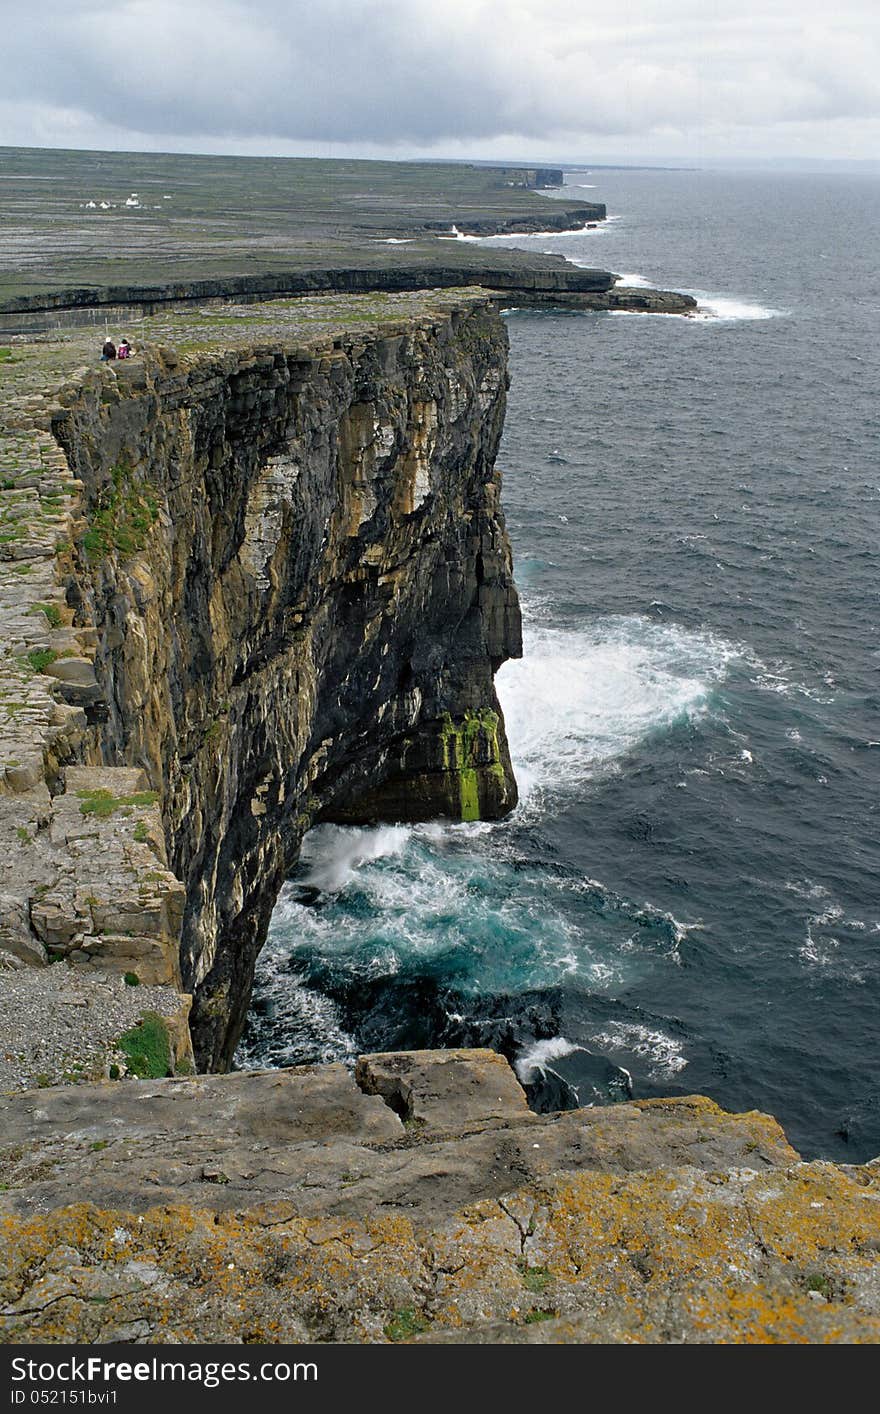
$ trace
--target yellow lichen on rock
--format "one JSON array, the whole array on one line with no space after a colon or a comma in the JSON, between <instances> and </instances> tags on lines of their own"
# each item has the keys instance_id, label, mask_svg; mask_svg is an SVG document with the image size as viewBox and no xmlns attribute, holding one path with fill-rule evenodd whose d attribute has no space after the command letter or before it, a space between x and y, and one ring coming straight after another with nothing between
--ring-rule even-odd
<instances>
[{"instance_id":1,"label":"yellow lichen on rock","mask_svg":"<svg viewBox=\"0 0 880 1414\"><path fill-rule=\"evenodd\" d=\"M35 1217L2 1219L1 1329L5 1340L265 1341L508 1340L516 1336L554 1342L864 1343L880 1341L880 1221L874 1172L814 1164L767 1172L700 1173L686 1169L620 1176L591 1172L563 1176L496 1200L486 1200L426 1228L397 1213L385 1218L300 1217L261 1213L216 1213L174 1205L137 1214L77 1205Z\"/></svg>"}]
</instances>

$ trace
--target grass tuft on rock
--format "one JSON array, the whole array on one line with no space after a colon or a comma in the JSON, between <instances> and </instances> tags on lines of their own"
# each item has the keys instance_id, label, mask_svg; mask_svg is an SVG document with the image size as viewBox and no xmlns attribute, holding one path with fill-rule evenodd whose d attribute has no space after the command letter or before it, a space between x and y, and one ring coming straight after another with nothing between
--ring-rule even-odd
<instances>
[{"instance_id":1,"label":"grass tuft on rock","mask_svg":"<svg viewBox=\"0 0 880 1414\"><path fill-rule=\"evenodd\" d=\"M536 1294L542 1294L553 1281L552 1275L546 1268L539 1266L530 1266L524 1259L518 1264L523 1285L530 1291Z\"/></svg>"},{"instance_id":2,"label":"grass tuft on rock","mask_svg":"<svg viewBox=\"0 0 880 1414\"><path fill-rule=\"evenodd\" d=\"M171 1073L172 1060L170 1039L168 1029L162 1018L155 1011L148 1011L140 1019L137 1024L118 1038L117 1047L125 1057L128 1071L140 1079L153 1079L165 1077Z\"/></svg>"},{"instance_id":3,"label":"grass tuft on rock","mask_svg":"<svg viewBox=\"0 0 880 1414\"><path fill-rule=\"evenodd\" d=\"M46 668L56 661L58 655L56 651L52 649L47 648L45 649L36 649L29 652L26 656L27 662L36 674L44 672Z\"/></svg>"},{"instance_id":4,"label":"grass tuft on rock","mask_svg":"<svg viewBox=\"0 0 880 1414\"><path fill-rule=\"evenodd\" d=\"M89 526L82 539L83 549L90 563L95 564L115 553L126 559L144 548L149 533L159 514L158 503L154 495L146 488L134 482L132 470L126 463L120 463L113 469L110 485L103 491L97 504L91 513Z\"/></svg>"},{"instance_id":5,"label":"grass tuft on rock","mask_svg":"<svg viewBox=\"0 0 880 1414\"><path fill-rule=\"evenodd\" d=\"M93 790L81 790L76 793L81 802L80 811L83 816L94 816L100 819L110 818L117 810L152 805L158 801L158 791L141 791L128 796L115 796L107 789L101 788Z\"/></svg>"},{"instance_id":6,"label":"grass tuft on rock","mask_svg":"<svg viewBox=\"0 0 880 1414\"><path fill-rule=\"evenodd\" d=\"M62 623L62 615L57 605L53 603L39 602L33 605L31 612L42 612L48 621L52 629L56 629L60 627Z\"/></svg>"}]
</instances>

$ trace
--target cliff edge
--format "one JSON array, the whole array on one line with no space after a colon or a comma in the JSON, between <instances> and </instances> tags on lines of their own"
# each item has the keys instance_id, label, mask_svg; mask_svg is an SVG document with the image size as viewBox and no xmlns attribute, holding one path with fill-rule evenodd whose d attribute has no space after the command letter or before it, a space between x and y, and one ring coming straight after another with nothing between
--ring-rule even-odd
<instances>
[{"instance_id":1,"label":"cliff edge","mask_svg":"<svg viewBox=\"0 0 880 1414\"><path fill-rule=\"evenodd\" d=\"M253 968L279 888L313 822L499 817L517 801L493 671L520 650L520 620L495 466L506 392L506 334L490 292L455 291L272 302L145 320L135 360L100 368L92 335L71 331L3 350L0 438L0 725L0 1233L0 1339L30 1342L876 1342L880 1337L880 1218L877 1165L803 1164L766 1115L728 1115L700 1096L536 1116L504 1060L485 1050L362 1056L356 1066L193 1076L192 1033L200 1066L224 1069L246 1015Z\"/></svg>"},{"instance_id":2,"label":"cliff edge","mask_svg":"<svg viewBox=\"0 0 880 1414\"><path fill-rule=\"evenodd\" d=\"M48 1090L0 1099L0 1234L0 1338L7 1341L116 1343L260 1342L601 1343L873 1343L880 1339L880 1186L877 1164L854 1169L799 1161L775 1121L757 1113L730 1115L700 1096L535 1116L505 1061L487 1050L361 1056L354 1076L341 1066Z\"/></svg>"},{"instance_id":3,"label":"cliff edge","mask_svg":"<svg viewBox=\"0 0 880 1414\"><path fill-rule=\"evenodd\" d=\"M144 323L137 358L101 368L89 335L70 333L42 343L16 343L4 371L4 476L0 590L8 615L2 705L6 719L0 821L8 845L0 870L0 947L25 962L122 975L194 996L191 1027L200 1066L216 1069L228 1064L246 1014L254 965L279 888L314 822L496 818L513 808L517 795L492 674L507 657L520 653L520 620L495 466L506 396L506 330L483 291L294 301Z\"/></svg>"}]
</instances>

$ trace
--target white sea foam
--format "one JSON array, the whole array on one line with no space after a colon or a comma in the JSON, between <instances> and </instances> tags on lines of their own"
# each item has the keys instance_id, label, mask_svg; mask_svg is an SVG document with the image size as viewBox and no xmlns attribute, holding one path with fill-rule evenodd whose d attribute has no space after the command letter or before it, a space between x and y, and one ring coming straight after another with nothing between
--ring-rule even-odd
<instances>
[{"instance_id":1,"label":"white sea foam","mask_svg":"<svg viewBox=\"0 0 880 1414\"><path fill-rule=\"evenodd\" d=\"M807 879L786 881L784 886L787 891L812 902L816 902L829 897L829 890L824 886Z\"/></svg>"},{"instance_id":2,"label":"white sea foam","mask_svg":"<svg viewBox=\"0 0 880 1414\"><path fill-rule=\"evenodd\" d=\"M835 701L835 695L820 691L792 678L789 664L777 661L769 666L753 655L749 661L754 674L752 681L754 685L765 691L787 697L802 697L822 705L832 705ZM797 732L788 730L786 734L790 739L799 741L801 737Z\"/></svg>"},{"instance_id":3,"label":"white sea foam","mask_svg":"<svg viewBox=\"0 0 880 1414\"><path fill-rule=\"evenodd\" d=\"M601 227L602 221L596 217L578 227L560 230L555 229L530 232L516 232L505 234L483 236L466 234L461 231L453 224L449 232L439 234L438 238L444 240L453 240L491 244L516 245L523 241L530 242L537 240L568 238L588 232L592 234ZM588 262L573 260L569 257L571 263L586 266Z\"/></svg>"},{"instance_id":4,"label":"white sea foam","mask_svg":"<svg viewBox=\"0 0 880 1414\"><path fill-rule=\"evenodd\" d=\"M525 631L524 659L504 664L496 679L521 793L526 798L535 787L565 788L584 779L625 754L650 733L704 712L712 689L738 654L734 646L714 637L635 617L599 619L590 629L566 630L534 624Z\"/></svg>"},{"instance_id":5,"label":"white sea foam","mask_svg":"<svg viewBox=\"0 0 880 1414\"><path fill-rule=\"evenodd\" d=\"M835 936L820 938L816 938L812 930L819 920L811 918L807 920L804 940L797 950L803 961L811 965L825 969L830 969L835 965L841 941Z\"/></svg>"},{"instance_id":6,"label":"white sea foam","mask_svg":"<svg viewBox=\"0 0 880 1414\"><path fill-rule=\"evenodd\" d=\"M453 224L448 233L440 233L437 239L448 240L453 240L469 242L476 242L488 239L492 239L492 237L482 237L474 235L470 235L462 232Z\"/></svg>"},{"instance_id":7,"label":"white sea foam","mask_svg":"<svg viewBox=\"0 0 880 1414\"><path fill-rule=\"evenodd\" d=\"M697 309L688 314L686 322L695 323L727 323L741 321L761 321L784 316L790 311L774 308L732 296L716 294L696 289L681 288L680 292L693 296L697 301ZM667 287L667 282L649 279L636 272L620 272L617 287L645 288L649 289ZM622 310L610 311L616 317L651 317L653 312ZM590 266L591 262L569 254L567 258L570 263L582 268ZM654 312L653 317L664 318L669 315Z\"/></svg>"},{"instance_id":8,"label":"white sea foam","mask_svg":"<svg viewBox=\"0 0 880 1414\"><path fill-rule=\"evenodd\" d=\"M698 309L689 316L690 321L723 323L741 321L761 321L784 316L790 311L775 308L727 294L720 294L692 288L682 288L680 292L692 295L697 300ZM636 272L620 273L618 285L636 288L658 288L664 281L650 280ZM582 267L588 266L590 262L568 255L570 263ZM616 314L630 315L633 311L615 311Z\"/></svg>"},{"instance_id":9,"label":"white sea foam","mask_svg":"<svg viewBox=\"0 0 880 1414\"><path fill-rule=\"evenodd\" d=\"M798 947L798 954L804 964L841 976L854 983L862 983L865 979L859 968L848 955L844 942L837 930L862 933L867 931L867 923L861 919L847 917L845 908L833 898L828 888L808 879L786 881L784 888L805 902L809 910L804 920L804 936Z\"/></svg>"},{"instance_id":10,"label":"white sea foam","mask_svg":"<svg viewBox=\"0 0 880 1414\"><path fill-rule=\"evenodd\" d=\"M326 893L340 892L349 884L364 864L383 858L401 856L406 848L411 832L406 826L381 826L374 828L339 828L332 831L312 832L306 839L302 853L302 861L307 870L301 881Z\"/></svg>"},{"instance_id":11,"label":"white sea foam","mask_svg":"<svg viewBox=\"0 0 880 1414\"><path fill-rule=\"evenodd\" d=\"M655 1079L671 1078L682 1071L688 1064L681 1042L660 1029L629 1021L612 1021L590 1037L592 1043L613 1054L620 1053L638 1056L649 1063L649 1076Z\"/></svg>"},{"instance_id":12,"label":"white sea foam","mask_svg":"<svg viewBox=\"0 0 880 1414\"><path fill-rule=\"evenodd\" d=\"M258 965L258 982L261 1004L269 1006L276 1018L270 1058L267 1062L259 1033L245 1036L236 1053L236 1065L241 1068L269 1065L280 1066L301 1063L304 1055L308 1054L312 1062L329 1063L341 1061L353 1065L357 1055L356 1041L340 1025L337 1009L331 998L300 984L283 965L290 947L285 945L279 949L279 958L274 957L271 937Z\"/></svg>"},{"instance_id":13,"label":"white sea foam","mask_svg":"<svg viewBox=\"0 0 880 1414\"><path fill-rule=\"evenodd\" d=\"M595 885L586 888L580 879L546 872L541 865L525 869L515 847L511 855L504 826L435 824L365 832L356 827L320 826L306 837L298 882L284 889L274 912L271 936L336 966L365 979L394 975L415 965L451 972L464 990L483 995L558 984L576 976L593 991L616 990L644 966L646 959L676 953L680 924L654 909L633 907ZM570 895L583 892L596 895L596 907L572 909ZM302 887L316 887L325 878L332 888L315 901L303 898ZM493 850L478 848L480 834L499 830ZM358 847L361 833L373 836L369 850Z\"/></svg>"},{"instance_id":14,"label":"white sea foam","mask_svg":"<svg viewBox=\"0 0 880 1414\"><path fill-rule=\"evenodd\" d=\"M704 322L761 321L783 316L789 312L730 296L712 294L696 290L684 291L693 295L698 300L698 310L693 317Z\"/></svg>"},{"instance_id":15,"label":"white sea foam","mask_svg":"<svg viewBox=\"0 0 880 1414\"><path fill-rule=\"evenodd\" d=\"M641 275L636 273L621 273L617 282L618 285L635 288L654 288L655 284Z\"/></svg>"},{"instance_id":16,"label":"white sea foam","mask_svg":"<svg viewBox=\"0 0 880 1414\"><path fill-rule=\"evenodd\" d=\"M305 837L297 883L285 888L276 908L269 941L258 966L258 994L276 1020L271 1035L284 1031L294 1037L290 1054L274 1040L268 1053L257 1038L249 1060L262 1053L281 1065L302 1054L349 1057L352 1045L332 1004L301 983L289 969L290 955L322 959L321 965L365 981L410 974L414 968L449 975L457 988L475 995L493 995L562 984L574 978L594 992L615 992L662 955L676 962L679 944L691 927L658 910L616 897L599 883L536 866L526 868L506 824L434 824L369 828L323 825ZM587 629L558 629L541 622L536 609L522 664L507 664L498 679L525 810L541 815L554 794L612 763L648 733L705 711L713 683L721 678L737 650L720 640L642 618L604 618ZM544 1048L524 1060L536 1064L568 1052ZM482 837L495 831L493 848L481 848ZM574 893L590 896L573 908ZM564 1037L555 1046L573 1046Z\"/></svg>"}]
</instances>

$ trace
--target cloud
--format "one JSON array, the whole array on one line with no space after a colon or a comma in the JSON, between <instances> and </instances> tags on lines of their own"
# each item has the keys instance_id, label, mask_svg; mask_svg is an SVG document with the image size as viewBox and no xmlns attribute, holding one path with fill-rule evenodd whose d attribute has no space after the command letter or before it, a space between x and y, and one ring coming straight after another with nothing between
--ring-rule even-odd
<instances>
[{"instance_id":1,"label":"cloud","mask_svg":"<svg viewBox=\"0 0 880 1414\"><path fill-rule=\"evenodd\" d=\"M801 126L821 139L823 124L843 156L875 154L848 151L847 123L859 142L880 116L880 25L874 0L850 0L833 9L814 0L743 0L735 6L696 0L621 0L614 8L582 0L310 0L117 0L112 6L92 0L43 0L39 8L16 6L6 20L0 71L2 141L42 140L58 124L58 143L89 132L123 146L126 132L159 145L179 145L192 136L228 145L244 143L372 145L376 150L492 147L500 141L590 147L613 141L705 141L763 132L770 144Z\"/></svg>"}]
</instances>

